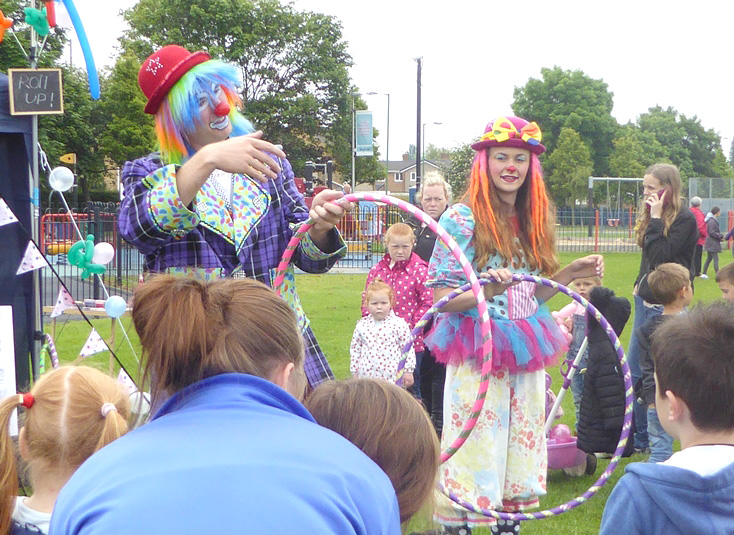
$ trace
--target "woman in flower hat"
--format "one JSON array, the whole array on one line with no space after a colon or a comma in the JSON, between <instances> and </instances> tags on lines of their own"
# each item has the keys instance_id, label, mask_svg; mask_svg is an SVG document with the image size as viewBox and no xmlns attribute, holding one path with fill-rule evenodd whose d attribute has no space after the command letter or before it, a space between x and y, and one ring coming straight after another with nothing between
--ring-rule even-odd
<instances>
[{"instance_id":1,"label":"woman in flower hat","mask_svg":"<svg viewBox=\"0 0 734 535\"><path fill-rule=\"evenodd\" d=\"M545 403L545 368L566 348L566 340L543 304L553 293L552 289L527 282L511 283L512 274L539 274L567 285L577 278L603 274L603 257L592 255L576 260L560 271L555 249L555 212L546 190L538 156L544 152L539 125L510 115L490 122L480 140L471 147L477 151L472 167L469 187L462 199L443 214L439 221L462 249L479 277L492 277L496 282L483 286L492 322L492 374L483 411L467 442L442 466L440 478L445 488L477 506L515 513L538 505L538 497L545 494L547 461L544 431ZM482 335L474 296L467 291L445 306L426 342L437 361L447 363L444 422L442 442L443 450L453 443L468 418L477 393L480 380ZM437 244L430 262L428 285L434 288L435 302L467 282L460 265L444 244ZM446 533L469 534L472 526L494 524L494 519L471 513L441 496L434 514ZM492 531L517 533L520 526L504 521L492 527Z\"/></svg>"},{"instance_id":2,"label":"woman in flower hat","mask_svg":"<svg viewBox=\"0 0 734 535\"><path fill-rule=\"evenodd\" d=\"M122 173L124 192L118 223L122 236L144 254L148 271L195 275L207 279L219 277L250 277L271 286L277 265L296 226L308 219L309 211L295 185L292 169L281 148L262 139L262 134L236 109L242 105L238 95L239 75L236 67L211 58L205 51L190 52L179 45L167 45L145 59L138 75L139 84L148 101L144 112L154 115L160 152L126 163ZM307 272L324 273L347 252L335 225L351 205L343 201L341 192L326 190L315 196L311 208L314 224L293 255L295 265ZM305 371L311 387L333 376L296 295L291 267L281 292L297 314L306 346Z\"/></svg>"}]
</instances>

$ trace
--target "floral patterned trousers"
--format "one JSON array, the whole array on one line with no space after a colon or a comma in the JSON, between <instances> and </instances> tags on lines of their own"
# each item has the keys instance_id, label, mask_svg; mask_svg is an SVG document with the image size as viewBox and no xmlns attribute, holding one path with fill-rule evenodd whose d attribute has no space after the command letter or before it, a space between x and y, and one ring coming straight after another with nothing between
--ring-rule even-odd
<instances>
[{"instance_id":1,"label":"floral patterned trousers","mask_svg":"<svg viewBox=\"0 0 734 535\"><path fill-rule=\"evenodd\" d=\"M480 507L509 512L519 511L538 506L538 497L546 493L547 454L544 430L545 406L545 372L539 371L515 374L499 371L492 374L484 406L474 429L467 440L454 456L441 466L439 477L445 488L466 501ZM455 440L469 416L477 394L480 378L475 362L471 360L458 366L447 366L442 445L443 451ZM495 523L494 519L469 512L441 494L437 499L435 515L437 521L445 525L487 525Z\"/></svg>"}]
</instances>

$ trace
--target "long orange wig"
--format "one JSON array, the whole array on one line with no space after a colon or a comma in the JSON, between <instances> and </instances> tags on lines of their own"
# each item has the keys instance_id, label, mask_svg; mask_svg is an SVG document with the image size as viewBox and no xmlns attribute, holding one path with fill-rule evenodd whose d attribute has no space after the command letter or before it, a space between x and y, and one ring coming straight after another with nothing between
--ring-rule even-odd
<instances>
[{"instance_id":1,"label":"long orange wig","mask_svg":"<svg viewBox=\"0 0 734 535\"><path fill-rule=\"evenodd\" d=\"M530 153L531 164L526 178L517 195L515 206L519 227L517 234L510 218L500 217L502 202L488 173L488 148L483 148L477 151L471 170L469 187L462 201L471 207L475 220L475 244L477 265L483 267L494 252L498 253L507 264L518 267L515 263L522 252L530 269L538 268L543 275L551 275L557 271L559 264L555 250L555 208L546 191L541 166L536 153Z\"/></svg>"}]
</instances>

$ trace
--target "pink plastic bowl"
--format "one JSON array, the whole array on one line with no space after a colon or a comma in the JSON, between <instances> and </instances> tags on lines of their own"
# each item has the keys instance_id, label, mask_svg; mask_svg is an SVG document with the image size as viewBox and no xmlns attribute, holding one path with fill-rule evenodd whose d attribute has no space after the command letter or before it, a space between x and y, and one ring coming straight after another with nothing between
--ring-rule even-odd
<instances>
[{"instance_id":1,"label":"pink plastic bowl","mask_svg":"<svg viewBox=\"0 0 734 535\"><path fill-rule=\"evenodd\" d=\"M576 447L576 437L572 437L571 441L562 443L558 443L553 439L548 439L547 443L548 461L548 469L559 469L568 468L579 465L586 460L586 453Z\"/></svg>"}]
</instances>

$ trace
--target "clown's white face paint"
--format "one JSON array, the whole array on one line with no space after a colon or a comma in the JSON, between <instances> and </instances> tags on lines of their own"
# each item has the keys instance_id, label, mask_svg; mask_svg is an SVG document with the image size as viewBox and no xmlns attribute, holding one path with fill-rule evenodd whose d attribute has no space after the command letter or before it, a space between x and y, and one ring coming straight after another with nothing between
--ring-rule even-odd
<instances>
[{"instance_id":1,"label":"clown's white face paint","mask_svg":"<svg viewBox=\"0 0 734 535\"><path fill-rule=\"evenodd\" d=\"M221 87L217 87L215 92L215 96L212 100L207 95L202 95L199 101L201 124L198 124L195 131L187 135L188 141L191 145L197 151L207 144L225 140L229 137L232 131L232 127L228 116L230 108L225 95Z\"/></svg>"}]
</instances>

